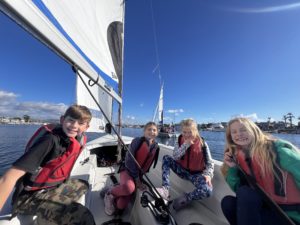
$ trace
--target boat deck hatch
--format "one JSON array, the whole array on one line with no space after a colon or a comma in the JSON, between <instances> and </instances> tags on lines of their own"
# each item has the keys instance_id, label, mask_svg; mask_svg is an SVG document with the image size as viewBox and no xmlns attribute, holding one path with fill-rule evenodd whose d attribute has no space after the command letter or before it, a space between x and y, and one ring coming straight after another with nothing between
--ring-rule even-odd
<instances>
[{"instance_id":1,"label":"boat deck hatch","mask_svg":"<svg viewBox=\"0 0 300 225\"><path fill-rule=\"evenodd\" d=\"M91 154L96 154L97 158L97 167L102 167L111 166L117 163L118 155L119 151L118 150L118 146L114 145L115 146L104 146L96 148L91 149Z\"/></svg>"},{"instance_id":2,"label":"boat deck hatch","mask_svg":"<svg viewBox=\"0 0 300 225\"><path fill-rule=\"evenodd\" d=\"M117 144L112 146L103 146L95 148L94 148L90 150L91 154L95 154L97 157L97 167L102 167L111 166L115 164L117 164L119 152ZM123 148L122 147L121 154L121 158L123 159L125 158L126 150ZM128 145L127 146L128 148Z\"/></svg>"}]
</instances>

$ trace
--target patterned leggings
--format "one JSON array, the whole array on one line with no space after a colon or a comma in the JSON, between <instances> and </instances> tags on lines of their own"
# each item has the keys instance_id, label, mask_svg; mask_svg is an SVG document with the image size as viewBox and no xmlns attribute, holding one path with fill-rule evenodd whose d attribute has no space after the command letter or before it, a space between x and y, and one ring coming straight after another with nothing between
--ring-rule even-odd
<instances>
[{"instance_id":1,"label":"patterned leggings","mask_svg":"<svg viewBox=\"0 0 300 225\"><path fill-rule=\"evenodd\" d=\"M29 193L22 195L18 197L17 202L16 213L30 215L37 215L37 223L40 225L48 224L46 225L93 225L95 224L93 216L89 210L89 209L80 204L76 202L88 189L88 185L84 181L75 179L69 179L56 188L49 190L34 191L33 193Z\"/></svg>"},{"instance_id":2,"label":"patterned leggings","mask_svg":"<svg viewBox=\"0 0 300 225\"><path fill-rule=\"evenodd\" d=\"M187 180L188 180L197 188L192 191L193 192L187 193L186 194L187 200L189 201L193 200L197 200L209 197L212 193L212 187L208 186L206 182L204 177L199 173L195 174L191 174L185 169L180 166L171 156L167 155L166 154L163 158L162 171L162 185L167 188L171 187L170 186L170 179L169 181L170 173L170 168L175 173L181 178Z\"/></svg>"}]
</instances>

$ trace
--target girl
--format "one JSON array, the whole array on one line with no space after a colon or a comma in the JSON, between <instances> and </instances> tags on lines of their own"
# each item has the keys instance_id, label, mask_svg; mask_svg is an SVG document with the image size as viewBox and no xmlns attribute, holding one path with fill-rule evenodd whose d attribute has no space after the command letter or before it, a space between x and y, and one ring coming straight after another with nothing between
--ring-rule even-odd
<instances>
[{"instance_id":1,"label":"girl","mask_svg":"<svg viewBox=\"0 0 300 225\"><path fill-rule=\"evenodd\" d=\"M193 200L197 200L209 197L212 192L212 185L211 180L213 176L214 166L213 160L212 160L209 148L207 144L200 136L198 131L196 122L191 119L186 119L181 122L182 134L178 138L177 142L174 149L173 156L166 155L163 157L162 172L162 187L157 189L157 190L163 198L167 200L170 198L169 193L170 183L169 178L171 169L180 177L193 183L196 189L189 193L186 193L174 200L173 207L176 210L181 209Z\"/></svg>"},{"instance_id":2,"label":"girl","mask_svg":"<svg viewBox=\"0 0 300 225\"><path fill-rule=\"evenodd\" d=\"M276 139L263 133L255 123L246 118L237 118L229 121L226 133L226 149L224 155L224 162L222 171L231 189L236 192L236 197L230 196L224 197L221 204L224 215L231 224L245 225L249 224L272 224L281 225L285 224L279 214L272 209L267 207L265 202L263 202L262 197L255 189L249 187L245 180L241 172L248 174L254 178L256 183L267 193L269 197L279 205L296 224L300 224L300 215L299 211L300 207L300 154L296 147L285 141Z\"/></svg>"},{"instance_id":3,"label":"girl","mask_svg":"<svg viewBox=\"0 0 300 225\"><path fill-rule=\"evenodd\" d=\"M156 124L153 122L148 122L144 128L144 136L135 138L131 143L129 150L131 152L127 152L125 159L125 165L121 166L120 173L120 184L112 188L108 189L104 197L105 211L107 215L113 215L117 209L122 210L126 208L136 187L143 190L147 187L141 182L142 175L147 172L148 172L154 161L154 168L158 158L159 150L158 143L154 140L158 134L158 130Z\"/></svg>"}]
</instances>

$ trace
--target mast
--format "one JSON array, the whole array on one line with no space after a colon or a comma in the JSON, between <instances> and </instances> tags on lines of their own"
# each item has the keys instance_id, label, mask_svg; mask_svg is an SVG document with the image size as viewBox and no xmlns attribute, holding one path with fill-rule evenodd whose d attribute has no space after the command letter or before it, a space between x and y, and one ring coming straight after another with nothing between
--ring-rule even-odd
<instances>
[{"instance_id":1,"label":"mast","mask_svg":"<svg viewBox=\"0 0 300 225\"><path fill-rule=\"evenodd\" d=\"M121 99L123 98L123 86L124 64L124 45L123 43L122 50L122 63L121 78L119 78L118 91L118 93ZM122 128L122 102L118 102L118 130L117 130L120 137L122 134L121 130ZM123 159L121 159L122 144L120 140L118 138L118 159L117 157L118 162ZM123 37L122 37L124 41L125 25L125 9L126 5L125 4L125 0L123 2L124 5L123 10Z\"/></svg>"}]
</instances>

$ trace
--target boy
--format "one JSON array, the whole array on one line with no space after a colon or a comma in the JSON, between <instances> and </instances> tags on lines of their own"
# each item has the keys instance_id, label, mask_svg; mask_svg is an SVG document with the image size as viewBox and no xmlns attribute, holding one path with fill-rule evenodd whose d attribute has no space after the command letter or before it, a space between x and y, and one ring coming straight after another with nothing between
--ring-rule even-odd
<instances>
[{"instance_id":1,"label":"boy","mask_svg":"<svg viewBox=\"0 0 300 225\"><path fill-rule=\"evenodd\" d=\"M91 118L91 113L87 107L79 105L72 105L66 111L64 115L60 119L60 125L47 125L37 131L27 144L25 152L0 179L0 211L15 185L16 189L13 198L13 217L17 214L22 214L37 215L37 224L95 224L92 214L87 208L76 202L88 189L88 184L81 180L75 179L68 179L75 162L81 152L86 141L86 137L83 133L88 129Z\"/></svg>"}]
</instances>

